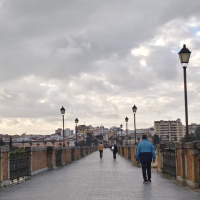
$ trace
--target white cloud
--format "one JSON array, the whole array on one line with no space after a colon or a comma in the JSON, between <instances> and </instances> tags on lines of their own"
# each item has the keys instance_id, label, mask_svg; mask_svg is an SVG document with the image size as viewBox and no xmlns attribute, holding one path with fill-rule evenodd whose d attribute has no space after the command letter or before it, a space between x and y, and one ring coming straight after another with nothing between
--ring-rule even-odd
<instances>
[{"instance_id":1,"label":"white cloud","mask_svg":"<svg viewBox=\"0 0 200 200\"><path fill-rule=\"evenodd\" d=\"M138 57L143 56L148 56L149 54L149 49L145 47L141 46L138 48L136 48L131 51L131 52L133 55Z\"/></svg>"}]
</instances>

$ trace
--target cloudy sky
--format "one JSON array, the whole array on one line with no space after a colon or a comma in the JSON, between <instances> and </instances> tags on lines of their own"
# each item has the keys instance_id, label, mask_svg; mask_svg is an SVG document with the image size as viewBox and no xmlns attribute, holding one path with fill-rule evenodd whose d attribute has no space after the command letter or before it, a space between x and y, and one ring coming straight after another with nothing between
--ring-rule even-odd
<instances>
[{"instance_id":1,"label":"cloudy sky","mask_svg":"<svg viewBox=\"0 0 200 200\"><path fill-rule=\"evenodd\" d=\"M65 126L73 129L76 116L83 123L97 126L102 124L106 127L125 125L125 117L129 117L129 128L134 129L132 108L134 104L138 107L136 119L138 128L153 126L155 120L175 120L179 117L185 125L184 108L183 71L177 54L184 43L193 52L187 70L189 123L200 123L200 7L200 0L170 0L166 1L158 0L122 0L28 0L0 0L0 134L21 134L25 132L29 134L52 134L56 128L62 127L62 117L59 110L63 105L66 109Z\"/></svg>"}]
</instances>

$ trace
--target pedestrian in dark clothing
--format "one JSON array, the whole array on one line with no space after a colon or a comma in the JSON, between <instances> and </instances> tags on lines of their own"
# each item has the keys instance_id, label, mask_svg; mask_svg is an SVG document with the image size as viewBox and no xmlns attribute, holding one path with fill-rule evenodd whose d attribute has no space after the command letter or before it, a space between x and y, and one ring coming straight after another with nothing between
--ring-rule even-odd
<instances>
[{"instance_id":1,"label":"pedestrian in dark clothing","mask_svg":"<svg viewBox=\"0 0 200 200\"><path fill-rule=\"evenodd\" d=\"M115 143L114 145L113 154L113 158L116 159L116 154L118 151L118 149Z\"/></svg>"},{"instance_id":2,"label":"pedestrian in dark clothing","mask_svg":"<svg viewBox=\"0 0 200 200\"><path fill-rule=\"evenodd\" d=\"M143 183L147 184L151 182L151 167L152 157L153 159L154 164L155 162L156 156L153 144L148 141L146 135L143 135L142 138L142 142L139 143L137 147L136 155L136 159L139 163L139 159L142 165L142 170L144 181ZM146 173L147 171L147 175L146 177ZM147 181L147 177L148 175L148 179Z\"/></svg>"}]
</instances>

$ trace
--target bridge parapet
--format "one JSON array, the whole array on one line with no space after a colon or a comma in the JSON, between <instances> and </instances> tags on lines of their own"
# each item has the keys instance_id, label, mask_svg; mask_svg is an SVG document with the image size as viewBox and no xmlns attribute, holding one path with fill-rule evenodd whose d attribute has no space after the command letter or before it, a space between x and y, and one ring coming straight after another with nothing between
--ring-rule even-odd
<instances>
[{"instance_id":1,"label":"bridge parapet","mask_svg":"<svg viewBox=\"0 0 200 200\"><path fill-rule=\"evenodd\" d=\"M62 147L56 148L51 146L51 147L40 148L26 147L25 150L25 154L24 154L26 159L20 159L20 162L18 157L17 160L16 158L18 164L10 167L10 161L9 148L5 146L0 146L0 187L3 187L10 184L10 172L13 173L13 171L18 178L18 181L21 176L20 177L20 172L23 165L23 160L26 160L26 164L28 158L28 163L27 172L25 175L23 172L23 177L26 176L32 176L47 170L51 169L55 169L60 166L67 164L73 161L90 154L98 150L98 147L74 147L76 148ZM16 160L12 158L12 162ZM12 167L12 172L10 171L11 169Z\"/></svg>"},{"instance_id":2,"label":"bridge parapet","mask_svg":"<svg viewBox=\"0 0 200 200\"><path fill-rule=\"evenodd\" d=\"M166 148L166 144L160 144L156 146L157 162L158 162L157 169L158 172L164 173L168 172L167 174L171 176L175 176L177 181L183 184L183 185L187 185L193 188L200 188L200 141L192 141L194 142L180 143L182 142L176 143L175 148Z\"/></svg>"}]
</instances>

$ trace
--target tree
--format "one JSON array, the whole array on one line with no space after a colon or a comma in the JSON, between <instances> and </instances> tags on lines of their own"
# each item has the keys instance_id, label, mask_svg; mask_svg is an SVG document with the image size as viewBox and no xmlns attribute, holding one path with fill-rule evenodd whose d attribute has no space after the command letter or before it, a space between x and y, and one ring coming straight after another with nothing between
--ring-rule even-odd
<instances>
[{"instance_id":1,"label":"tree","mask_svg":"<svg viewBox=\"0 0 200 200\"><path fill-rule=\"evenodd\" d=\"M159 144L160 140L158 135L156 133L153 137L153 141L154 145Z\"/></svg>"},{"instance_id":2,"label":"tree","mask_svg":"<svg viewBox=\"0 0 200 200\"><path fill-rule=\"evenodd\" d=\"M10 149L11 152L13 148L12 143L12 138L10 137L9 145Z\"/></svg>"},{"instance_id":3,"label":"tree","mask_svg":"<svg viewBox=\"0 0 200 200\"><path fill-rule=\"evenodd\" d=\"M30 148L32 145L32 141L29 142Z\"/></svg>"},{"instance_id":4,"label":"tree","mask_svg":"<svg viewBox=\"0 0 200 200\"><path fill-rule=\"evenodd\" d=\"M0 140L0 146L6 145L5 144L5 143L2 139L1 137Z\"/></svg>"},{"instance_id":5,"label":"tree","mask_svg":"<svg viewBox=\"0 0 200 200\"><path fill-rule=\"evenodd\" d=\"M195 131L195 136L196 140L200 140L200 126L198 126Z\"/></svg>"},{"instance_id":6,"label":"tree","mask_svg":"<svg viewBox=\"0 0 200 200\"><path fill-rule=\"evenodd\" d=\"M103 135L98 135L95 137L99 140L103 140Z\"/></svg>"},{"instance_id":7,"label":"tree","mask_svg":"<svg viewBox=\"0 0 200 200\"><path fill-rule=\"evenodd\" d=\"M53 144L54 147L55 141L54 140L50 142Z\"/></svg>"},{"instance_id":8,"label":"tree","mask_svg":"<svg viewBox=\"0 0 200 200\"><path fill-rule=\"evenodd\" d=\"M137 137L138 143L140 142L140 137Z\"/></svg>"},{"instance_id":9,"label":"tree","mask_svg":"<svg viewBox=\"0 0 200 200\"><path fill-rule=\"evenodd\" d=\"M35 144L38 146L39 149L40 143Z\"/></svg>"},{"instance_id":10,"label":"tree","mask_svg":"<svg viewBox=\"0 0 200 200\"><path fill-rule=\"evenodd\" d=\"M43 142L46 147L47 142L45 141Z\"/></svg>"},{"instance_id":11,"label":"tree","mask_svg":"<svg viewBox=\"0 0 200 200\"><path fill-rule=\"evenodd\" d=\"M24 140L22 142L24 148L24 146L25 141Z\"/></svg>"},{"instance_id":12,"label":"tree","mask_svg":"<svg viewBox=\"0 0 200 200\"><path fill-rule=\"evenodd\" d=\"M180 139L181 142L185 142L185 138L184 137Z\"/></svg>"}]
</instances>

